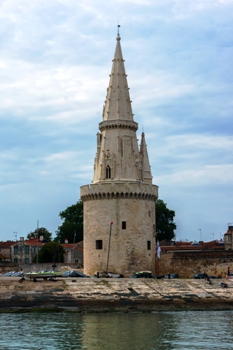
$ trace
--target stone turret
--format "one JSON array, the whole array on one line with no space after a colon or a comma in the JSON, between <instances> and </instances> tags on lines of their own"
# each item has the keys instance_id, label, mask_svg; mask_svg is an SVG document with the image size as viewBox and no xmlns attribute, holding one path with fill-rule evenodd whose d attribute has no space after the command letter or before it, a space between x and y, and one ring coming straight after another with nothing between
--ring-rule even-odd
<instances>
[{"instance_id":1,"label":"stone turret","mask_svg":"<svg viewBox=\"0 0 233 350\"><path fill-rule=\"evenodd\" d=\"M97 151L94 163L94 175L92 184L81 187L81 198L84 204L84 271L88 274L93 274L97 271L107 270L121 273L126 276L138 270L150 270L154 271L155 259L155 205L158 194L158 187L152 184L152 177L144 132L142 133L140 149L138 145L136 132L139 125L134 121L129 91L120 42L120 36L118 32L116 46L107 94L103 110L103 120L99 124L99 131L97 135Z\"/></svg>"}]
</instances>

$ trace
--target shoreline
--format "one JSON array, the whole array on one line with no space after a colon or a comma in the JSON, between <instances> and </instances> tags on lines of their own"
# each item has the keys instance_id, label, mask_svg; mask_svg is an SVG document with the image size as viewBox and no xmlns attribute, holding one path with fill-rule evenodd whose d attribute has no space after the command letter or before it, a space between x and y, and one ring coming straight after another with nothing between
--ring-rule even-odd
<instances>
[{"instance_id":1,"label":"shoreline","mask_svg":"<svg viewBox=\"0 0 233 350\"><path fill-rule=\"evenodd\" d=\"M15 312L66 312L89 313L123 312L123 313L146 312L185 311L202 311L233 310L233 280L218 279L212 281L211 285L204 280L193 280L177 279L165 280L143 279L132 279L128 278L120 279L85 279L81 278L67 279L60 279L34 282L30 280L26 280L20 283L18 278L16 279L0 279L0 313ZM228 283L228 288L221 288L221 282Z\"/></svg>"}]
</instances>

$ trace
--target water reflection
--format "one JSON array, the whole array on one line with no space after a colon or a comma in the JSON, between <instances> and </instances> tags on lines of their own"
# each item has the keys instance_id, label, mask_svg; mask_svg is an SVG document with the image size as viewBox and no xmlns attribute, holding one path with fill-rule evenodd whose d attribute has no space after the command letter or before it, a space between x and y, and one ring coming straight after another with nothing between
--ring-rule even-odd
<instances>
[{"instance_id":1,"label":"water reflection","mask_svg":"<svg viewBox=\"0 0 233 350\"><path fill-rule=\"evenodd\" d=\"M85 331L83 335L83 346L89 349L100 349L104 350L115 349L157 349L158 343L161 349L172 349L168 343L163 347L164 338L174 339L177 327L175 322L173 322L173 317L169 317L165 314L159 313L161 314L116 314L106 315L102 314L98 315L86 315L85 320Z\"/></svg>"},{"instance_id":2,"label":"water reflection","mask_svg":"<svg viewBox=\"0 0 233 350\"><path fill-rule=\"evenodd\" d=\"M103 350L117 350L121 349L128 350L142 350L199 349L230 349L233 336L232 318L233 312L229 311L209 312L195 312L175 312L144 314L79 314L75 313L43 314L0 314L0 349L5 350L28 349L32 350L37 349L45 350L50 349L74 349Z\"/></svg>"}]
</instances>

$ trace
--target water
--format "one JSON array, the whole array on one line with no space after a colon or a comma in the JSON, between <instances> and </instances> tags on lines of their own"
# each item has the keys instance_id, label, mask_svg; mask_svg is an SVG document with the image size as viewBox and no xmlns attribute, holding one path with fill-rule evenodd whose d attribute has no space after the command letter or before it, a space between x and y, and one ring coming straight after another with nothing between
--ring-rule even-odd
<instances>
[{"instance_id":1,"label":"water","mask_svg":"<svg viewBox=\"0 0 233 350\"><path fill-rule=\"evenodd\" d=\"M233 311L216 311L200 312L194 311L187 312L172 312L141 314L142 313L128 314L119 313L105 314L50 313L42 314L0 314L0 350L28 350L26 349L34 350L73 349L104 350L164 350L177 349L181 350L192 349L233 349Z\"/></svg>"}]
</instances>

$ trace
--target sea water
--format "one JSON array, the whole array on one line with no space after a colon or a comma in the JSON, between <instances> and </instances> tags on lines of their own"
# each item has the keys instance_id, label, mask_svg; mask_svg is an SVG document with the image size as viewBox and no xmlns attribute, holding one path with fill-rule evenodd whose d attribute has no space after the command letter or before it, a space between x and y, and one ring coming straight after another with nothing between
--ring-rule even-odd
<instances>
[{"instance_id":1,"label":"sea water","mask_svg":"<svg viewBox=\"0 0 233 350\"><path fill-rule=\"evenodd\" d=\"M181 350L192 349L233 349L233 311L184 311L178 312L138 313L102 313L90 314L68 313L44 313L0 314L0 350L33 349L49 350L58 349L118 350L120 349L129 350L162 350L177 349Z\"/></svg>"}]
</instances>

